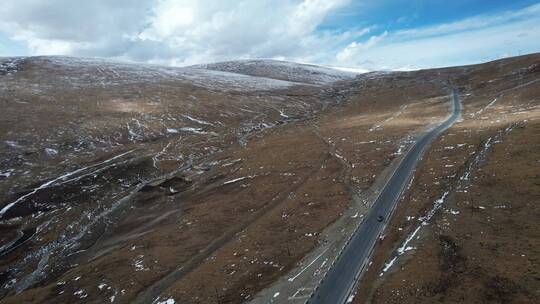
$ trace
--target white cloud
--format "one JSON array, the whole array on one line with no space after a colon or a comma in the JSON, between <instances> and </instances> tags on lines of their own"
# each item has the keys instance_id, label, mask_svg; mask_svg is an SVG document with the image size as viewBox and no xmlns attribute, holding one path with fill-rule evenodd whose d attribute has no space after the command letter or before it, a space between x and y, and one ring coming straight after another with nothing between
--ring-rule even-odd
<instances>
[{"instance_id":1,"label":"white cloud","mask_svg":"<svg viewBox=\"0 0 540 304\"><path fill-rule=\"evenodd\" d=\"M540 16L540 4L535 4L519 10L502 12L497 14L485 15L481 15L463 19L453 22L418 28L398 31L395 33L397 37L410 38L415 38L428 37L452 34L464 31L468 31L481 29L496 26L510 22L521 21L525 19L534 18Z\"/></svg>"},{"instance_id":2,"label":"white cloud","mask_svg":"<svg viewBox=\"0 0 540 304\"><path fill-rule=\"evenodd\" d=\"M438 24L426 27L387 31L379 25L335 30L320 30L328 16L345 16L352 10L366 9L365 2L347 0L93 0L2 0L0 7L0 53L9 53L8 36L14 41L12 49L19 49L25 44L31 54L54 54L99 57L172 65L182 65L247 58L278 58L287 60L372 69L386 69L417 68L473 63L503 55L540 51L537 29L540 22L540 4L513 11L500 12L495 15L482 15L444 24ZM358 20L358 25L366 23L362 20Z\"/></svg>"},{"instance_id":3,"label":"white cloud","mask_svg":"<svg viewBox=\"0 0 540 304\"><path fill-rule=\"evenodd\" d=\"M190 3L185 3L188 1L166 1L162 0L158 2L153 15L151 18L151 27L139 36L149 38L154 37L158 40L166 39L172 36L176 32L180 30L185 29L194 22L194 10Z\"/></svg>"},{"instance_id":4,"label":"white cloud","mask_svg":"<svg viewBox=\"0 0 540 304\"><path fill-rule=\"evenodd\" d=\"M358 53L369 49L374 46L382 40L388 35L388 31L386 31L379 35L374 35L370 37L367 41L363 42L359 42L353 41L346 47L336 55L337 60L342 63L346 63L354 60L354 56L358 55Z\"/></svg>"},{"instance_id":5,"label":"white cloud","mask_svg":"<svg viewBox=\"0 0 540 304\"><path fill-rule=\"evenodd\" d=\"M305 1L294 7L292 14L288 15L288 20L287 29L292 33L298 35L308 34L314 31L328 13L336 9L345 5L350 1L346 0L336 0L332 1L324 0L305 0Z\"/></svg>"},{"instance_id":6,"label":"white cloud","mask_svg":"<svg viewBox=\"0 0 540 304\"><path fill-rule=\"evenodd\" d=\"M540 32L538 28L540 24L540 3L518 10L505 12L495 15L482 15L450 23L433 25L433 26L403 30L377 36L372 36L368 41L361 43L353 42L337 53L335 58L336 64L355 66L370 69L406 69L450 66L476 63L504 57L510 54L528 53L540 51Z\"/></svg>"},{"instance_id":7,"label":"white cloud","mask_svg":"<svg viewBox=\"0 0 540 304\"><path fill-rule=\"evenodd\" d=\"M144 24L146 16L150 7L148 1L138 0L117 0L113 1L105 0L79 1L67 0L3 0L0 6L0 29L17 41L25 42L33 54L65 54L92 55L110 57L119 55L129 47L128 42L122 38L126 35L135 34Z\"/></svg>"},{"instance_id":8,"label":"white cloud","mask_svg":"<svg viewBox=\"0 0 540 304\"><path fill-rule=\"evenodd\" d=\"M107 57L166 64L181 65L213 61L252 57L279 57L307 61L328 58L334 48L348 38L349 33L319 32L317 28L328 14L347 5L351 0L243 0L239 1L225 0L220 1L208 0L100 0L84 1L62 0L3 0L0 9L0 29L16 40L26 42L33 54L59 54Z\"/></svg>"}]
</instances>

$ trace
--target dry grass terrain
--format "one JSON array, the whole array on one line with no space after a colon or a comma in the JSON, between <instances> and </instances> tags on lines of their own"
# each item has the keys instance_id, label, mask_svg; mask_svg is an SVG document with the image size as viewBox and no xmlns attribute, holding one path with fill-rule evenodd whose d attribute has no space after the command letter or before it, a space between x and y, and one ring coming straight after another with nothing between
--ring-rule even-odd
<instances>
[{"instance_id":1,"label":"dry grass terrain","mask_svg":"<svg viewBox=\"0 0 540 304\"><path fill-rule=\"evenodd\" d=\"M538 260L539 256L538 226L540 187L539 173L540 123L540 68L538 55L494 62L474 68L455 80L461 87L464 110L461 121L457 123L434 143L422 161L409 190L401 201L385 238L374 255L373 263L360 284L355 303L537 303L540 288Z\"/></svg>"},{"instance_id":2,"label":"dry grass terrain","mask_svg":"<svg viewBox=\"0 0 540 304\"><path fill-rule=\"evenodd\" d=\"M538 84L534 83L514 90L503 91L538 78L538 55L505 61L504 68L492 68L500 63L475 67L395 73L367 73L356 77L304 66L277 65L271 62L259 63L254 71L251 63L228 63L218 71L206 70L213 66L176 69L50 57L16 59L0 77L0 101L5 109L0 115L1 162L0 171L0 206L6 210L0 217L0 282L2 303L45 303L68 302L95 303L144 303L173 299L178 303L245 303L304 264L304 258L326 242L347 237L346 232L328 234L329 227L361 219L392 168L419 134L445 118L450 111L448 79L460 86L465 108L463 119L431 146L396 214L388 235L365 278L375 284L362 284L357 301L391 301L393 294L382 292L404 287L399 278L412 275L397 268L416 261L439 263L433 247L450 248L451 261L440 267L461 268L446 278L440 277L433 266L425 275L425 281L441 285L448 280L450 293L462 275L482 286L522 286L520 279L505 273L503 269L517 270L506 255L515 252L505 248L499 258L509 263L484 270L484 276L470 274L483 265L491 243L479 247L478 230L495 234L480 224L458 225L463 231L450 228L450 221L493 221L500 218L509 223L507 229L530 229L518 239L509 235L497 242L521 252L530 263L527 271L534 271L535 248L534 195L538 196L537 163L534 144L538 145ZM468 192L453 192L444 206L460 212L457 216L438 211L433 221L440 221L446 232L438 235L435 222L424 227L415 250L407 252L381 279L375 280L388 257L417 222L402 223L404 217L421 215L444 190L457 187L458 178L447 176L462 174L487 139L514 122L519 124L494 146L479 176L474 168ZM530 284L504 295L488 295L523 300L534 294L534 275L523 272L520 276ZM516 176L530 176L528 185L518 179L510 181L521 190L517 196L511 187L500 187ZM513 208L490 208L486 201L509 204ZM424 295L427 302L441 298L442 292ZM514 247L519 240L530 243L520 251ZM493 200L503 188L509 198ZM499 77L486 87L487 77ZM507 162L519 155L524 161ZM466 200L471 204L448 205ZM520 225L521 215L530 221ZM485 107L495 96L498 102Z\"/></svg>"}]
</instances>

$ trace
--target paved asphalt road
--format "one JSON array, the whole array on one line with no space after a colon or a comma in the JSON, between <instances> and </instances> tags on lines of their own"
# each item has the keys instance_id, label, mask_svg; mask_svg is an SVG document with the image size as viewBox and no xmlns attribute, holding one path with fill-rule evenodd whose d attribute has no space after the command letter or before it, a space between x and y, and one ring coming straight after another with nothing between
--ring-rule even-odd
<instances>
[{"instance_id":1,"label":"paved asphalt road","mask_svg":"<svg viewBox=\"0 0 540 304\"><path fill-rule=\"evenodd\" d=\"M334 304L345 303L350 295L355 292L358 280L367 263L378 238L384 231L386 223L408 182L417 163L427 146L440 134L448 128L460 117L461 105L457 90L453 88L453 113L448 119L435 128L422 135L420 139L407 153L392 176L388 181L361 225L358 228L331 269L310 298L308 304ZM378 216L383 216L384 220L379 223Z\"/></svg>"}]
</instances>

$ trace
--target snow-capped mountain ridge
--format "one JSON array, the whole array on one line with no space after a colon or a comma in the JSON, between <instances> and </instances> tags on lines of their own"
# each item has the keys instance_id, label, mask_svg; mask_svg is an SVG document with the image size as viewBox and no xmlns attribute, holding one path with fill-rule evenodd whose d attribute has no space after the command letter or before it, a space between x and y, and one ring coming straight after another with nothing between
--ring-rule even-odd
<instances>
[{"instance_id":1,"label":"snow-capped mountain ridge","mask_svg":"<svg viewBox=\"0 0 540 304\"><path fill-rule=\"evenodd\" d=\"M77 75L75 79L71 77L65 78L72 83L77 83L83 81L100 81L126 83L136 82L141 80L154 82L167 79L184 80L209 89L228 90L246 90L251 91L283 88L298 85L326 85L337 81L351 79L363 72L367 71L284 61L269 59L255 59L230 61L182 67L163 66L150 64L121 62L107 59L60 56L37 56L33 57L4 57L0 59L5 74L17 72L16 65L25 62L42 65L50 69L60 69L67 73Z\"/></svg>"},{"instance_id":2,"label":"snow-capped mountain ridge","mask_svg":"<svg viewBox=\"0 0 540 304\"><path fill-rule=\"evenodd\" d=\"M306 83L320 85L326 84L342 80L351 79L355 77L359 74L368 71L341 68L310 64L276 60L272 59L245 59L243 60L227 61L208 64L204 64L192 66L192 68L213 70L229 72L253 76L270 78L299 83Z\"/></svg>"}]
</instances>

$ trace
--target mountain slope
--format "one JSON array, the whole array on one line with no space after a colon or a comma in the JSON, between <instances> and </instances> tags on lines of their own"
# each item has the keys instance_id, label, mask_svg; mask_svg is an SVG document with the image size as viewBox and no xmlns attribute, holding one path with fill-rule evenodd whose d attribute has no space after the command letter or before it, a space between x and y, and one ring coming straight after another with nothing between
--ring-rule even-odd
<instances>
[{"instance_id":1,"label":"mountain slope","mask_svg":"<svg viewBox=\"0 0 540 304\"><path fill-rule=\"evenodd\" d=\"M2 303L144 303L165 301L183 303L303 302L322 278L352 233L407 150L421 133L446 118L450 110L450 82L459 89L464 107L462 119L430 148L394 218L400 222L389 231L370 267L377 277L398 242L417 226L405 216L420 216L444 192L458 184L461 174L470 171L488 139L512 125L520 125L513 149L497 139L495 161L480 186L494 191L480 206L500 194L512 202L520 215L529 210L534 182L534 147L538 145L539 54L472 66L409 72L374 72L355 76L297 64L264 61L228 63L225 73L200 67L175 68L63 57L0 58L0 296ZM451 213L441 210L441 224L421 228L438 227L460 248L475 248L471 243L485 242L476 228L491 224L493 213L479 215L477 226L465 224L471 219L463 215L458 237L445 230ZM435 295L423 298L426 303L442 297L445 289L427 288L438 284L437 260L419 249L435 237L416 238L419 255L432 266L428 277L412 269L413 276L425 279L425 289ZM530 233L523 228L537 226L532 215L506 222L495 213L496 223L510 234ZM486 269L486 277L469 276L472 272L451 272L452 283L463 274L479 288L495 281L493 269L481 264L472 264ZM498 274L513 282L528 283L537 266L532 263L520 278L501 268ZM528 168L523 189L500 163ZM521 236L513 243L502 237L498 246L517 246L527 257L535 255ZM506 258L498 264L512 270L522 260ZM382 288L369 299L393 300ZM475 200L477 191L473 196L454 200L453 211L465 200ZM401 275L387 283L404 289ZM479 257L499 258L488 251L474 251ZM528 298L525 289L516 291L523 300ZM523 139L528 139L530 151L524 151Z\"/></svg>"},{"instance_id":2,"label":"mountain slope","mask_svg":"<svg viewBox=\"0 0 540 304\"><path fill-rule=\"evenodd\" d=\"M282 80L300 83L306 83L319 85L324 84L328 84L336 81L352 79L359 74L328 67L274 60L240 60L238 61L231 61L192 66L195 68L229 72L248 75Z\"/></svg>"}]
</instances>

